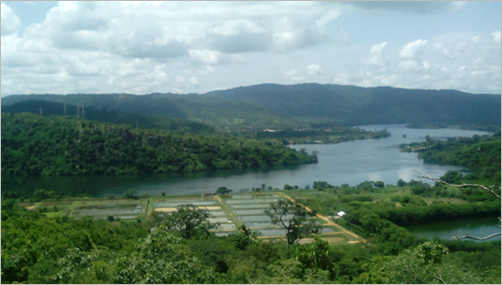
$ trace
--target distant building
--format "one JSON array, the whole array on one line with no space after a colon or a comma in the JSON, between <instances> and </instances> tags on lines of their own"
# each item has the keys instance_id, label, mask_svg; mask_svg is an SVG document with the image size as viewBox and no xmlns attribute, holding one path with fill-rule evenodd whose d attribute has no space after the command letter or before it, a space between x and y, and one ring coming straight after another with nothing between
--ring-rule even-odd
<instances>
[{"instance_id":1,"label":"distant building","mask_svg":"<svg viewBox=\"0 0 502 285\"><path fill-rule=\"evenodd\" d=\"M346 213L343 211L341 211L336 214L341 217L345 215Z\"/></svg>"}]
</instances>

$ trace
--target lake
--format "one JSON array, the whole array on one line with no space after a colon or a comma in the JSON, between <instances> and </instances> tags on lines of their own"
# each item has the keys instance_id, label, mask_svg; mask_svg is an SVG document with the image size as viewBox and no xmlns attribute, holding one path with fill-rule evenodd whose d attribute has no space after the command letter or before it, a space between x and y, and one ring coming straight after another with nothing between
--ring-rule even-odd
<instances>
[{"instance_id":1,"label":"lake","mask_svg":"<svg viewBox=\"0 0 502 285\"><path fill-rule=\"evenodd\" d=\"M434 177L440 177L449 170L464 171L464 169L454 166L425 164L418 158L416 153L404 153L399 151L399 144L424 141L426 135L435 138L445 139L449 137L468 137L487 134L487 132L450 129L410 129L400 125L382 125L360 126L361 129L370 130L386 129L391 133L391 137L379 139L353 141L336 144L292 145L291 147L297 149L305 148L308 152L317 151L319 163L315 164L281 167L273 167L256 169L216 171L196 173L153 174L149 175L78 176L2 177L1 183L2 191L14 191L30 196L34 189L59 190L72 195L83 193L98 197L105 197L109 195L122 196L128 190L137 190L139 194L161 195L164 191L166 195L200 194L207 192L215 192L221 185L237 191L250 188L259 187L263 184L281 189L287 184L301 187L312 186L314 181L325 181L333 185L349 184L353 186L367 180L382 181L387 184L396 184L399 179L407 181L413 179L418 180L419 174L411 169L415 167Z\"/></svg>"},{"instance_id":2,"label":"lake","mask_svg":"<svg viewBox=\"0 0 502 285\"><path fill-rule=\"evenodd\" d=\"M436 236L442 239L451 240L453 236L463 236L466 234L477 237L484 237L501 231L502 230L494 225L500 222L497 217L483 217L479 218L473 218L442 222L420 225L404 226L408 231L415 234L419 237L432 239ZM501 240L501 236L497 236L485 241L492 241ZM483 242L477 240L467 239L462 239L477 242Z\"/></svg>"}]
</instances>

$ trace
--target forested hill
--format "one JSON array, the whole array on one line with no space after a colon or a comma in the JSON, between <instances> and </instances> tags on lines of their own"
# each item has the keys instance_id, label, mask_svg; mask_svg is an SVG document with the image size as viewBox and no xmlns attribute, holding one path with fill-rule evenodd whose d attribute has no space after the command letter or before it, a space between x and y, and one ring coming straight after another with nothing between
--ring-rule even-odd
<instances>
[{"instance_id":1,"label":"forested hill","mask_svg":"<svg viewBox=\"0 0 502 285\"><path fill-rule=\"evenodd\" d=\"M177 94L153 94L140 96L129 94L80 94L58 95L51 94L35 95L15 95L2 98L2 109L6 106L22 101L33 100L40 100L85 106L85 108L105 109L109 111L114 110L124 112L164 116L173 118L184 119L206 124L219 130L229 128L240 128L252 126L264 126L274 128L289 127L296 126L298 122L286 116L281 115L264 107L237 102L231 102L227 100L219 98L208 98L211 100L204 100L204 96L196 95L178 95Z\"/></svg>"},{"instance_id":2,"label":"forested hill","mask_svg":"<svg viewBox=\"0 0 502 285\"><path fill-rule=\"evenodd\" d=\"M135 129L112 124L78 120L56 116L48 118L28 113L13 114L2 113L1 128L1 150L2 174L20 175L24 174L41 175L113 174L161 173L172 172L189 172L209 170L309 163L317 163L317 157L308 155L305 151L296 151L283 145L260 141L239 139L231 139L219 136L200 136L176 135L170 132Z\"/></svg>"},{"instance_id":3,"label":"forested hill","mask_svg":"<svg viewBox=\"0 0 502 285\"><path fill-rule=\"evenodd\" d=\"M7 113L18 113L27 112L37 114L41 112L43 116L67 116L71 118L77 118L77 116L81 119L112 123L115 124L124 124L129 125L134 128L151 129L161 129L183 133L200 134L212 134L217 133L215 129L207 125L187 120L171 118L164 116L122 112L114 110L109 110L105 108L97 109L91 106L86 108L79 107L79 111L77 113L77 106L55 102L39 100L29 100L17 102L11 105L2 106L2 112Z\"/></svg>"},{"instance_id":4,"label":"forested hill","mask_svg":"<svg viewBox=\"0 0 502 285\"><path fill-rule=\"evenodd\" d=\"M468 125L500 125L501 109L501 95L471 94L453 90L425 90L384 87L367 88L326 84L324 85L311 83L292 85L264 84L209 92L205 94L192 94L180 95L168 93L158 93L140 96L128 94L76 94L63 96L59 95L15 95L2 98L2 107L16 102L34 99L61 102L68 104L83 104L87 107L104 108L126 112L159 115L192 120L218 128L260 126L269 127L291 127L299 124L298 121L319 120L328 120L351 125L366 124L412 123L417 124Z\"/></svg>"},{"instance_id":5,"label":"forested hill","mask_svg":"<svg viewBox=\"0 0 502 285\"><path fill-rule=\"evenodd\" d=\"M289 85L263 84L253 86L242 87L221 91L210 91L207 95L237 102L242 102L265 107L284 115L299 117L330 118L352 124L418 123L474 124L483 125L500 125L501 110L501 95L471 94L453 90L425 90L384 87L367 88L326 84L307 84Z\"/></svg>"},{"instance_id":6,"label":"forested hill","mask_svg":"<svg viewBox=\"0 0 502 285\"><path fill-rule=\"evenodd\" d=\"M483 184L496 185L500 185L501 179L501 139L500 132L499 132L490 137L486 136L481 137L476 135L471 138L450 138L445 141L426 138L426 142L418 142L400 145L401 151L414 151L419 153L418 158L422 159L427 163L445 164L469 167L472 172L467 178L481 180Z\"/></svg>"}]
</instances>

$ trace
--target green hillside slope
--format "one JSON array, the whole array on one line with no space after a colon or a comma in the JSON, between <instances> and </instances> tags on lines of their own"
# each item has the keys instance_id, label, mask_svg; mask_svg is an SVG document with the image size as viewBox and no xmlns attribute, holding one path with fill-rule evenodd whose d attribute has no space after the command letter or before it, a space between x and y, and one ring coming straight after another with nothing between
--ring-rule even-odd
<instances>
[{"instance_id":1,"label":"green hillside slope","mask_svg":"<svg viewBox=\"0 0 502 285\"><path fill-rule=\"evenodd\" d=\"M84 119L117 124L125 124L135 128L150 129L160 129L184 133L201 134L209 134L216 133L215 129L207 125L186 120L169 118L164 116L122 112L114 110L108 110L107 108L97 109L90 107L84 108L83 115L81 106L78 113L80 119L84 114ZM2 107L2 113L18 113L27 112L37 114L41 112L43 116L62 116L66 115L72 118L76 118L77 114L77 106L55 102L39 100L26 100Z\"/></svg>"},{"instance_id":2,"label":"green hillside slope","mask_svg":"<svg viewBox=\"0 0 502 285\"><path fill-rule=\"evenodd\" d=\"M20 101L33 100L43 100L63 103L75 105L83 105L87 108L92 107L96 109L106 108L108 110L115 110L125 112L165 116L174 118L185 119L206 124L221 130L227 128L232 129L253 126L282 127L291 127L296 126L300 123L292 119L279 114L266 108L237 102L230 102L224 99L210 98L212 100L205 100L198 95L190 95L160 94L155 94L139 96L128 94L82 94L58 95L45 94L43 95L18 95L2 98L2 106L10 105Z\"/></svg>"},{"instance_id":3,"label":"green hillside slope","mask_svg":"<svg viewBox=\"0 0 502 285\"><path fill-rule=\"evenodd\" d=\"M12 114L2 112L1 129L1 150L2 174L20 175L24 174L39 175L115 174L159 173L176 172L191 172L209 170L242 168L309 163L317 163L317 157L308 155L305 151L296 151L281 144L252 140L232 139L219 136L199 136L177 135L170 132L136 129L111 124L65 118L56 116L48 118L28 113Z\"/></svg>"},{"instance_id":4,"label":"green hillside slope","mask_svg":"<svg viewBox=\"0 0 502 285\"><path fill-rule=\"evenodd\" d=\"M365 124L384 124L399 123L461 125L500 125L501 109L501 95L471 94L453 90L423 90L386 87L366 88L325 84L325 85L309 83L292 85L264 84L210 92L201 95L197 94L176 95L159 93L141 96L127 94L59 95L19 95L2 98L2 106L29 99L36 99L77 104L83 104L87 107L104 108L126 112L159 115L186 119L207 124L216 128L240 128L252 126L271 127L291 127L305 125L298 122L318 122L329 121L352 125Z\"/></svg>"},{"instance_id":5,"label":"green hillside slope","mask_svg":"<svg viewBox=\"0 0 502 285\"><path fill-rule=\"evenodd\" d=\"M419 123L474 124L500 125L501 95L471 94L453 90L421 90L386 87L366 88L350 86L311 84L285 85L267 84L244 87L221 91L208 92L207 95L237 102L242 102L258 106L264 106L281 114L296 117L327 118L351 124Z\"/></svg>"}]
</instances>

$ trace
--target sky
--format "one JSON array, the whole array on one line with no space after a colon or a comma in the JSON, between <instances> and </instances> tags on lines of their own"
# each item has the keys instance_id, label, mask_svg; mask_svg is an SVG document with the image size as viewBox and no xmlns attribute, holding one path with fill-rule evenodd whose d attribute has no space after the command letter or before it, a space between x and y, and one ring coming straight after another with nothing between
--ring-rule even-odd
<instances>
[{"instance_id":1,"label":"sky","mask_svg":"<svg viewBox=\"0 0 502 285\"><path fill-rule=\"evenodd\" d=\"M353 85L365 87L385 86L426 89L453 89L473 93L501 94L501 1L361 2L283 2L193 2L185 1L149 2L145 1L103 2L79 2L1 1L1 95L5 96L17 94L126 93L136 94L163 93L198 93L266 83L286 84L311 83Z\"/></svg>"}]
</instances>

